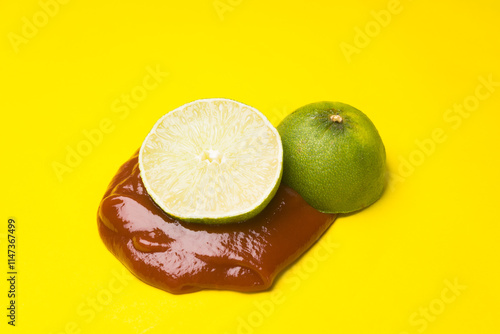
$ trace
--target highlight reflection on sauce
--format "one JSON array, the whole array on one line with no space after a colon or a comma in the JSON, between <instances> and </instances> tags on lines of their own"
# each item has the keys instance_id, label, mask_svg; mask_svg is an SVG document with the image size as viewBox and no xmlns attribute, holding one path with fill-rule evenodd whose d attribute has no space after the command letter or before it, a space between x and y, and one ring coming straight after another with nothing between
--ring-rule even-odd
<instances>
[{"instance_id":1,"label":"highlight reflection on sauce","mask_svg":"<svg viewBox=\"0 0 500 334\"><path fill-rule=\"evenodd\" d=\"M109 186L100 205L98 213L98 226L101 237L107 248L137 277L149 284L172 293L185 293L205 289L218 289L242 291L246 292L266 290L271 286L277 274L307 250L335 220L336 215L320 213L307 204L294 190L282 184L269 205L257 216L244 222L220 225L208 225L182 222L169 216L160 209L147 194L141 179L138 166L138 152L123 165Z\"/></svg>"}]
</instances>

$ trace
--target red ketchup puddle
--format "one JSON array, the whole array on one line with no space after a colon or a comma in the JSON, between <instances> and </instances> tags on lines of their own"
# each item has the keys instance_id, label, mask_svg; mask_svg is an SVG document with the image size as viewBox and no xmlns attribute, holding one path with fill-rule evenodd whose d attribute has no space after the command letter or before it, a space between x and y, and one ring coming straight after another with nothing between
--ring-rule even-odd
<instances>
[{"instance_id":1,"label":"red ketchup puddle","mask_svg":"<svg viewBox=\"0 0 500 334\"><path fill-rule=\"evenodd\" d=\"M138 166L138 152L120 168L109 186L100 204L97 221L100 235L107 248L136 276L148 284L175 294L187 293L205 289L217 289L247 292L266 290L271 286L275 278L282 270L293 262L313 244L335 220L336 215L322 213L309 206L291 187L281 184L275 196L262 212L253 218L243 222L219 225L194 224L180 221L169 216L156 205L147 193L142 182Z\"/></svg>"}]
</instances>

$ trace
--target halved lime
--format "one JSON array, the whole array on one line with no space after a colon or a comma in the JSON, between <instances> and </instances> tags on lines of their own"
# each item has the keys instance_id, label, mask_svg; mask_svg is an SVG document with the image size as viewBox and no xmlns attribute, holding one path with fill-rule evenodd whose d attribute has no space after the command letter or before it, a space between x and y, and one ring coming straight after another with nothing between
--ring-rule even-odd
<instances>
[{"instance_id":1,"label":"halved lime","mask_svg":"<svg viewBox=\"0 0 500 334\"><path fill-rule=\"evenodd\" d=\"M284 165L283 182L290 186L302 196L309 204L319 211L329 213L347 213L362 209L370 205L380 198L384 190L386 177L386 156L384 144L375 126L363 112L347 104L327 101L314 103L303 106L289 115L277 126L282 139L284 152Z\"/></svg>"},{"instance_id":2,"label":"halved lime","mask_svg":"<svg viewBox=\"0 0 500 334\"><path fill-rule=\"evenodd\" d=\"M159 119L145 139L139 153L139 167L146 190L152 198L167 214L185 221L208 223L226 223L244 220L253 217L265 207L275 194L280 182L282 173L283 151L280 135L263 114L254 108L229 99L216 98L199 100L186 104L168 113Z\"/></svg>"}]
</instances>

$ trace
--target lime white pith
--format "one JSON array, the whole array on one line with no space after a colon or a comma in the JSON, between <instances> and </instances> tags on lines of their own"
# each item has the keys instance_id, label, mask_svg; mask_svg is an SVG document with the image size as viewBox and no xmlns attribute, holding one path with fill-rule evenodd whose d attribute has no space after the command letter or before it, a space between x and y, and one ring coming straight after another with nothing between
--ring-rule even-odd
<instances>
[{"instance_id":1,"label":"lime white pith","mask_svg":"<svg viewBox=\"0 0 500 334\"><path fill-rule=\"evenodd\" d=\"M168 113L158 120L144 141L139 153L139 165L142 179L148 193L165 212L175 217L188 221L210 223L227 223L251 218L263 209L275 194L281 180L283 155L281 139L277 131L262 113L253 108L238 102L226 99L205 99L195 101L182 106Z\"/></svg>"}]
</instances>

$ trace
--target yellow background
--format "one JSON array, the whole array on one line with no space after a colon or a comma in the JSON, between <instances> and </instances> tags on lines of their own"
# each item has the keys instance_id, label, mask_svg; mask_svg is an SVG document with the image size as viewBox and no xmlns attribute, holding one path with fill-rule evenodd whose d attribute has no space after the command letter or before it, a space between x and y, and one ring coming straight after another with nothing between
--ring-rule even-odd
<instances>
[{"instance_id":1,"label":"yellow background","mask_svg":"<svg viewBox=\"0 0 500 334\"><path fill-rule=\"evenodd\" d=\"M1 269L1 333L395 333L496 333L500 332L499 197L500 48L498 39L500 7L496 1L329 1L206 0L202 1L67 1L2 1L0 8L0 109L2 114ZM391 179L384 197L365 211L339 218L314 248L289 269L269 292L252 294L211 291L175 296L148 286L133 277L105 248L96 231L96 212L103 193L118 168L138 147L156 120L169 110L198 98L227 97L252 105L267 115L276 126L286 114L307 103L324 100L342 101L363 110L376 125L385 143ZM17 327L7 326L7 219L16 219L17 247ZM78 149L86 154L67 167L67 152ZM163 72L156 82L148 80L150 90L144 90L143 82L152 70ZM124 108L124 96L133 94L136 100ZM95 134L91 147L86 133Z\"/></svg>"}]
</instances>

